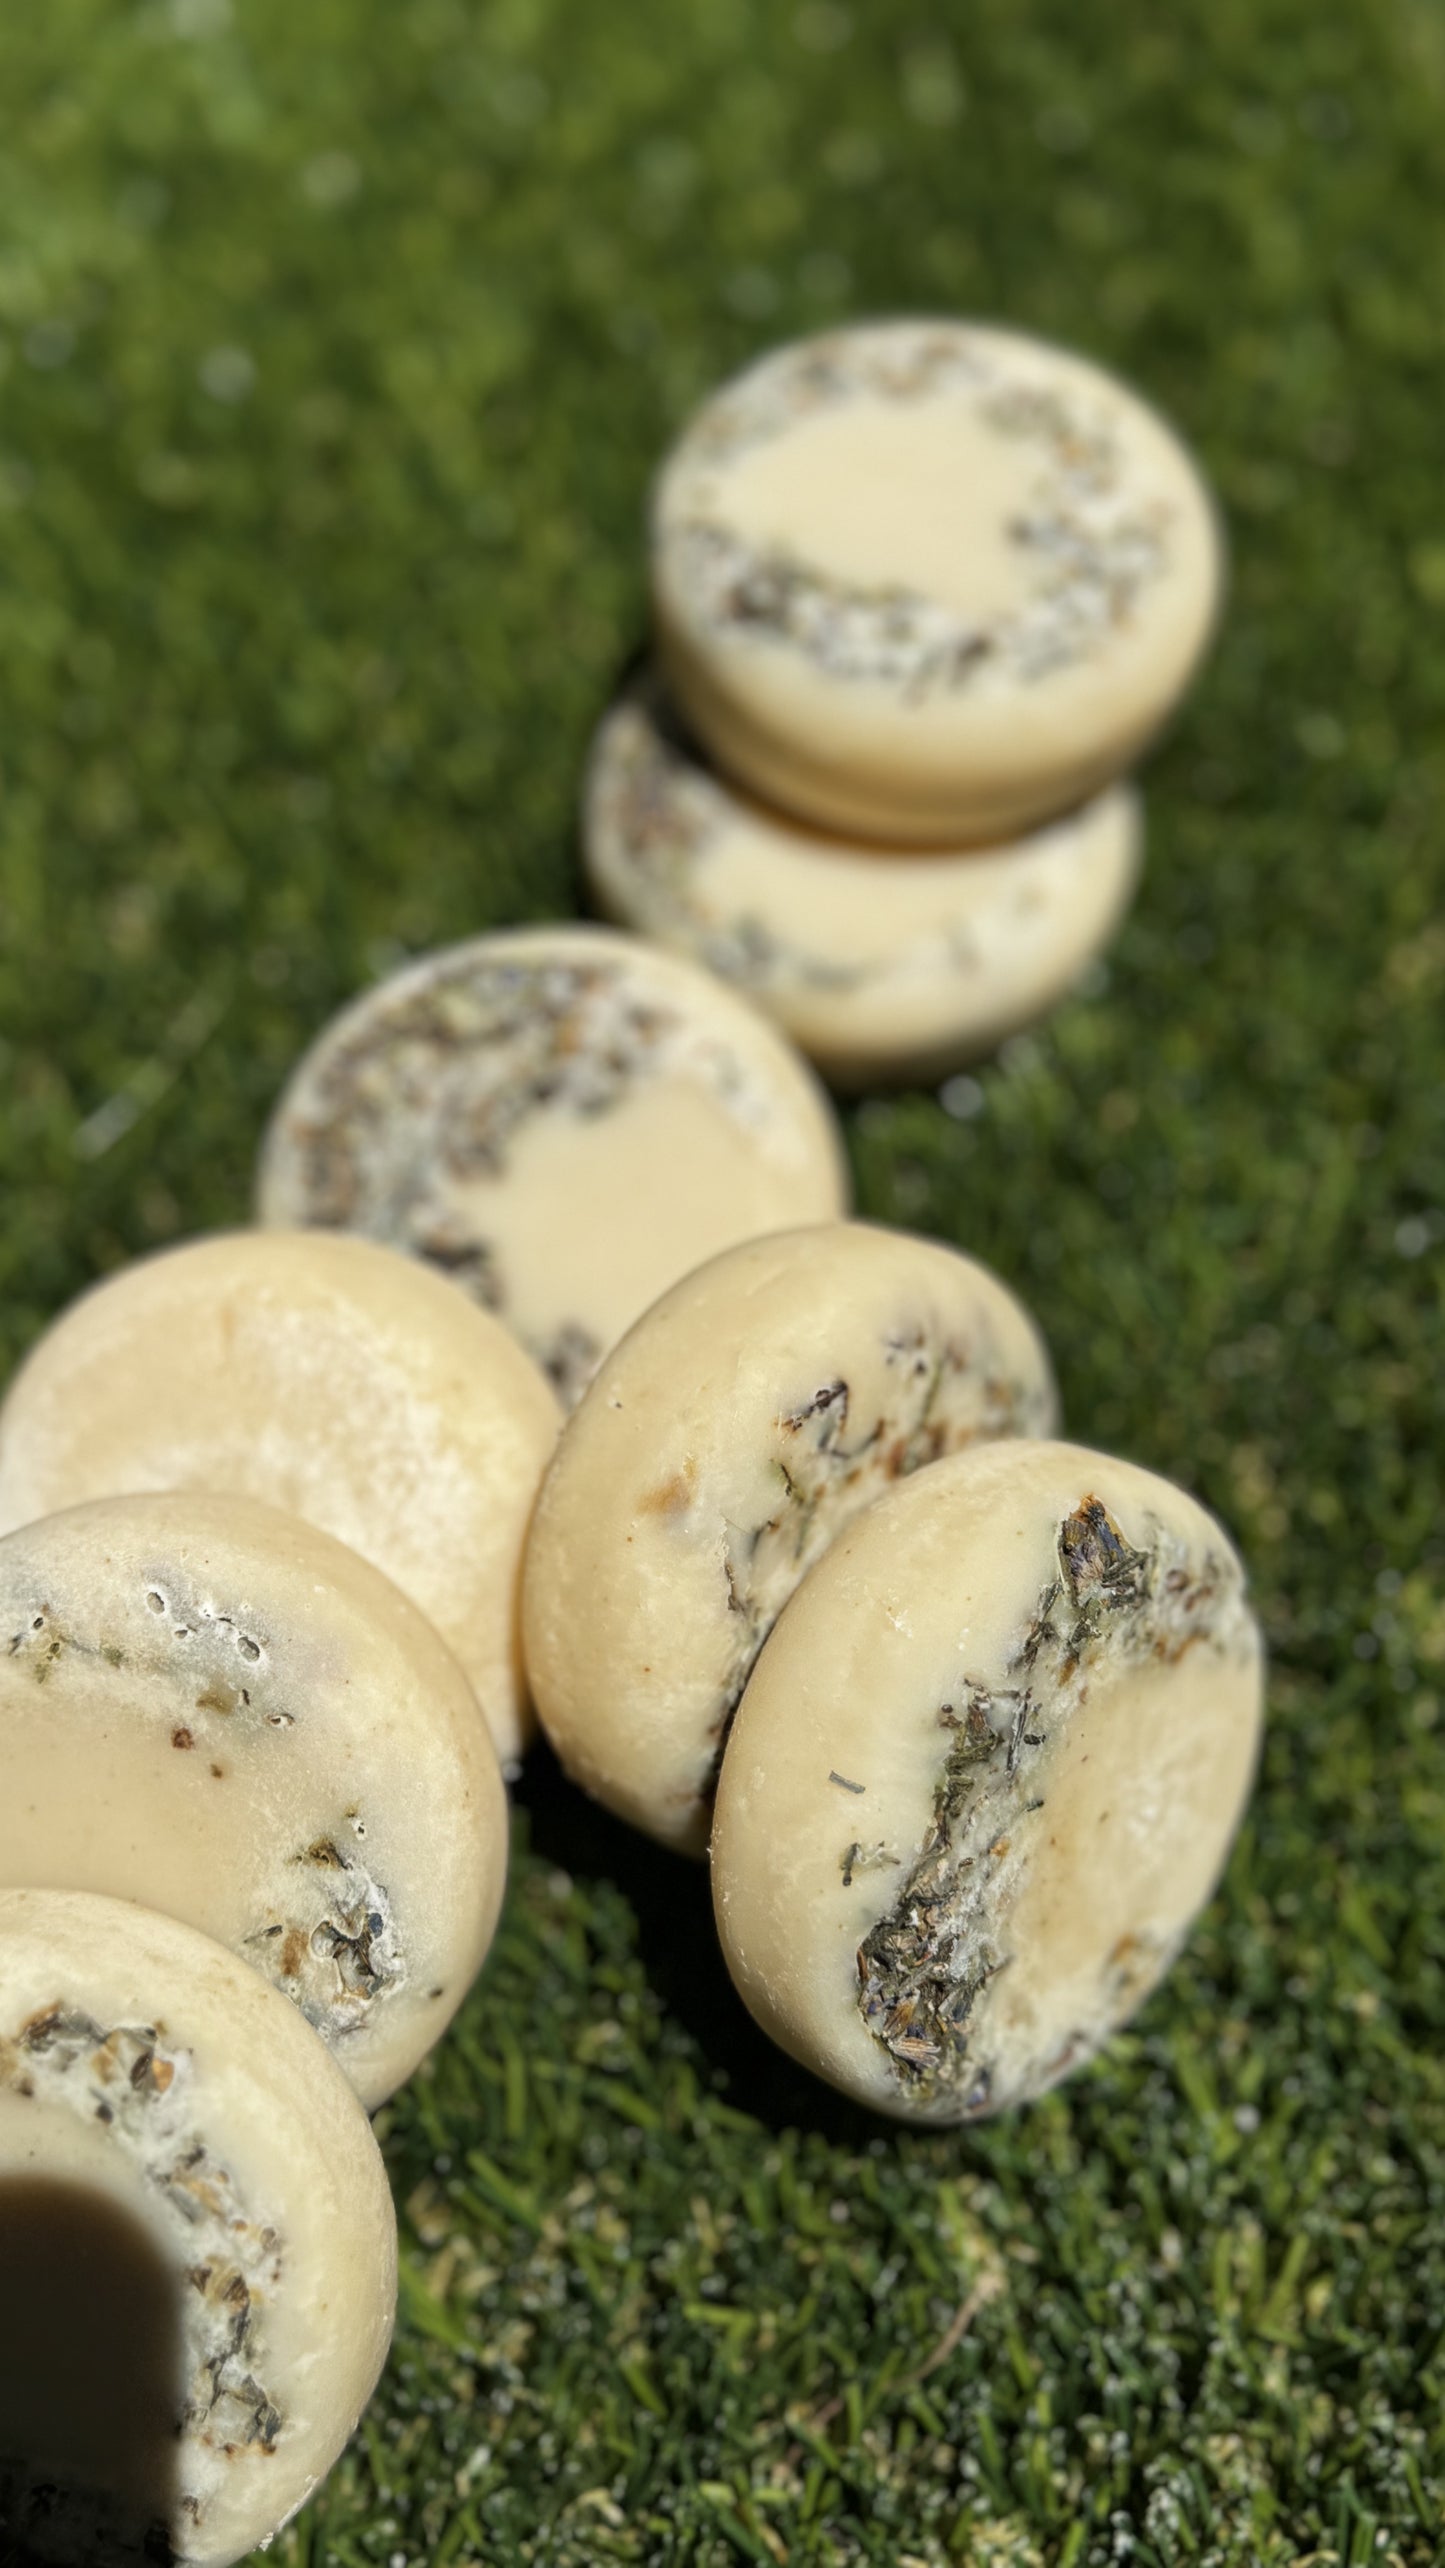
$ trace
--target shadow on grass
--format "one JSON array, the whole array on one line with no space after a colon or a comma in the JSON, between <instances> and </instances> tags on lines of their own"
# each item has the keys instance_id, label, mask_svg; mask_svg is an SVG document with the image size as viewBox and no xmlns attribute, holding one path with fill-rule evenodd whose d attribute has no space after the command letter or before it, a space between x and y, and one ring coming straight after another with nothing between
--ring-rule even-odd
<instances>
[{"instance_id":1,"label":"shadow on grass","mask_svg":"<svg viewBox=\"0 0 1445 2568\"><path fill-rule=\"evenodd\" d=\"M707 1868L663 1848L602 1808L570 1782L544 1738L531 1747L516 1797L527 1813L532 1852L580 1881L611 1883L623 1894L636 1915L640 1956L652 1988L723 2082L726 2102L776 2133L801 2127L855 2151L874 2139L898 2140L902 2127L857 2105L802 2069L775 2046L757 2025L734 1988L715 1929Z\"/></svg>"}]
</instances>

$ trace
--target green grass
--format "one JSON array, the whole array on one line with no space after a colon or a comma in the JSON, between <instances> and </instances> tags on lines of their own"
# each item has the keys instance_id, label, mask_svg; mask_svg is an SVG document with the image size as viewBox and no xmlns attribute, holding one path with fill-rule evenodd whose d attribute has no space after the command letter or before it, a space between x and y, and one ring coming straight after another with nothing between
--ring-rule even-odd
<instances>
[{"instance_id":1,"label":"green grass","mask_svg":"<svg viewBox=\"0 0 1445 2568\"><path fill-rule=\"evenodd\" d=\"M1106 2058L1042 2105L966 2138L908 2136L843 2108L754 2037L713 1956L703 1881L601 1822L540 1763L522 1788L514 1890L496 1960L439 2055L382 2119L404 2229L404 2319L384 2385L347 2460L272 2556L281 2567L1016 2561L1034 2568L1346 2568L1437 2560L1445 2511L1445 1777L1441 1349L1445 513L1441 477L1445 23L1426 0L1087 0L852 0L48 0L0 29L0 1174L0 1353L7 1361L97 1271L179 1234L244 1219L257 1130L290 1061L336 1002L407 949L576 906L573 809L586 737L643 625L640 513L650 466L695 395L762 342L859 310L948 307L1008 317L1085 346L1133 376L1189 429L1224 496L1235 554L1228 628L1202 688L1149 776L1150 872L1106 978L982 1075L980 1111L952 1119L930 1094L864 1101L848 1119L863 1208L979 1251L1032 1301L1057 1351L1071 1429L1190 1482L1234 1527L1251 1561L1274 1660L1260 1795L1225 1887L1168 1985Z\"/></svg>"}]
</instances>

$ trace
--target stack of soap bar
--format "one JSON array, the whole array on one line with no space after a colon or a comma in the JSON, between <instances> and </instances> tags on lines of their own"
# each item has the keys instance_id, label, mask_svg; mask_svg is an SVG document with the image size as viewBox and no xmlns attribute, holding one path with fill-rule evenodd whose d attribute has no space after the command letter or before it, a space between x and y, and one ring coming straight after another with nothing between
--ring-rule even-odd
<instances>
[{"instance_id":1,"label":"stack of soap bar","mask_svg":"<svg viewBox=\"0 0 1445 2568\"><path fill-rule=\"evenodd\" d=\"M721 389L693 419L662 470L654 503L653 579L659 646L676 698L717 761L763 798L845 834L926 846L997 840L1083 799L1131 763L1167 717L1194 671L1216 614L1221 554L1212 506L1195 467L1174 434L1133 392L1083 358L1010 330L927 319L866 325L782 348Z\"/></svg>"},{"instance_id":2,"label":"stack of soap bar","mask_svg":"<svg viewBox=\"0 0 1445 2568\"><path fill-rule=\"evenodd\" d=\"M865 2104L928 2123L966 2122L1037 2095L1092 2054L1156 1985L1221 1872L1254 1772L1261 1712L1261 1646L1238 1560L1219 1526L1183 1492L1137 1467L1067 1445L1011 1441L940 1460L876 1502L841 1534L783 1612L742 1698L721 1769L711 1850L716 1913L727 1959L748 2006L785 2050Z\"/></svg>"},{"instance_id":3,"label":"stack of soap bar","mask_svg":"<svg viewBox=\"0 0 1445 2568\"><path fill-rule=\"evenodd\" d=\"M658 1295L701 1260L748 1236L847 1210L848 1186L840 1139L825 1096L789 1043L748 1004L692 963L602 928L556 925L491 935L426 956L354 1003L320 1035L282 1097L263 1147L258 1188L262 1222L360 1231L426 1260L510 1325L571 1404L607 1349Z\"/></svg>"},{"instance_id":4,"label":"stack of soap bar","mask_svg":"<svg viewBox=\"0 0 1445 2568\"><path fill-rule=\"evenodd\" d=\"M257 1974L192 1928L108 1897L0 1889L0 2299L0 2521L16 2557L61 2568L137 2568L161 2560L224 2568L273 2536L336 2459L381 2371L396 2309L396 2230L385 2170L361 2105L298 2013Z\"/></svg>"},{"instance_id":5,"label":"stack of soap bar","mask_svg":"<svg viewBox=\"0 0 1445 2568\"><path fill-rule=\"evenodd\" d=\"M52 1511L111 1494L188 1489L245 1494L284 1508L344 1541L393 1580L430 1619L470 1675L503 1761L517 1758L530 1727L520 1666L517 1595L525 1526L561 1421L554 1393L508 1331L417 1263L370 1242L320 1232L222 1234L130 1265L83 1296L42 1336L0 1406L0 1533Z\"/></svg>"},{"instance_id":6,"label":"stack of soap bar","mask_svg":"<svg viewBox=\"0 0 1445 2568\"><path fill-rule=\"evenodd\" d=\"M705 1851L712 1793L729 1723L768 1633L802 1577L871 1497L941 1455L987 1438L1050 1433L1057 1417L1049 1358L1033 1323L1004 1286L973 1261L939 1244L858 1224L836 1224L754 1240L703 1266L655 1304L607 1360L565 1429L539 1499L527 1552L523 1627L529 1672L544 1726L568 1770L603 1802L662 1841L698 1855Z\"/></svg>"},{"instance_id":7,"label":"stack of soap bar","mask_svg":"<svg viewBox=\"0 0 1445 2568\"><path fill-rule=\"evenodd\" d=\"M1081 357L1015 332L949 320L866 324L780 348L720 390L694 417L660 471L652 516L652 582L661 679L604 727L593 756L584 830L589 875L604 910L742 980L839 1082L938 1075L1044 1012L1112 934L1133 883L1137 830L1133 800L1111 790L1172 712L1198 663L1217 615L1223 561L1216 517L1195 465L1170 429L1129 389Z\"/></svg>"}]
</instances>

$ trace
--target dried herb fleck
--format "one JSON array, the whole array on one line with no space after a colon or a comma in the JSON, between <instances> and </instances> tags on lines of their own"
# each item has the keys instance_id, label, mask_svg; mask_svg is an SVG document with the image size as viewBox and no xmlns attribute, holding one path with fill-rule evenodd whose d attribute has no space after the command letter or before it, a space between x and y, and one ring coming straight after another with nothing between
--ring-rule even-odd
<instances>
[{"instance_id":1,"label":"dried herb fleck","mask_svg":"<svg viewBox=\"0 0 1445 2568\"><path fill-rule=\"evenodd\" d=\"M319 1836L290 1858L291 1868L301 1879L296 1912L270 1918L242 1939L255 1963L294 2003L329 2044L347 2039L370 2022L375 2005L405 1985L406 1966L389 1895L378 1881L331 1836ZM346 1815L353 1833L363 1837L364 1827L353 1810Z\"/></svg>"},{"instance_id":2,"label":"dried herb fleck","mask_svg":"<svg viewBox=\"0 0 1445 2568\"><path fill-rule=\"evenodd\" d=\"M803 1575L867 1501L925 1464L979 1441L1043 1430L1038 1390L1007 1373L981 1321L969 1338L912 1320L895 1328L884 1340L889 1395L870 1419L856 1421L849 1384L829 1374L807 1398L777 1419L772 1460L778 1504L763 1523L727 1529L723 1559L733 1652L712 1726L714 1783L731 1722L764 1641Z\"/></svg>"},{"instance_id":3,"label":"dried herb fleck","mask_svg":"<svg viewBox=\"0 0 1445 2568\"><path fill-rule=\"evenodd\" d=\"M1169 508L1132 488L1108 399L1033 379L1037 360L962 332L921 327L837 338L783 353L723 395L693 432L680 497L661 534L679 586L701 622L736 639L763 638L843 681L878 683L912 704L939 695L1033 683L1098 656L1168 569ZM1037 467L1028 505L1004 530L1028 578L1020 606L984 625L917 591L897 585L864 586L835 579L778 545L754 549L716 514L715 471L735 455L830 407L869 396L902 406L946 393L991 434L1030 451Z\"/></svg>"},{"instance_id":4,"label":"dried herb fleck","mask_svg":"<svg viewBox=\"0 0 1445 2568\"><path fill-rule=\"evenodd\" d=\"M924 2095L950 2089L966 2117L989 2109L995 2073L970 2050L971 2019L980 1994L1008 1962L993 1885L995 1869L1044 1800L1026 1769L1085 1696L1090 1672L1103 1654L1132 1664L1152 1656L1171 1662L1199 1642L1226 1652L1236 1644L1242 1591L1237 1574L1210 1552L1196 1566L1158 1525L1143 1545L1132 1544L1097 1496L1085 1495L1056 1531L1056 1568L1007 1663L996 1676L971 1680L959 1706L945 1705L937 1716L949 1739L923 1844L892 1904L862 1940L857 1957L860 2011L900 2081ZM1111 1967L1120 1986L1130 1960L1121 1952ZM855 1868L851 1847L842 1861L846 1880Z\"/></svg>"},{"instance_id":5,"label":"dried herb fleck","mask_svg":"<svg viewBox=\"0 0 1445 2568\"><path fill-rule=\"evenodd\" d=\"M774 1121L774 1103L736 1051L657 996L629 965L609 957L512 957L466 945L436 958L424 976L408 975L324 1039L283 1104L267 1146L267 1184L288 1219L375 1237L432 1265L494 1312L516 1319L500 1254L486 1229L478 1188L505 1175L513 1145L525 1127L540 1115L584 1121L610 1114L642 1083L666 1076L700 1084L733 1118L755 1131ZM548 1336L518 1331L566 1398L576 1398L601 1357L596 1337L575 1317Z\"/></svg>"}]
</instances>

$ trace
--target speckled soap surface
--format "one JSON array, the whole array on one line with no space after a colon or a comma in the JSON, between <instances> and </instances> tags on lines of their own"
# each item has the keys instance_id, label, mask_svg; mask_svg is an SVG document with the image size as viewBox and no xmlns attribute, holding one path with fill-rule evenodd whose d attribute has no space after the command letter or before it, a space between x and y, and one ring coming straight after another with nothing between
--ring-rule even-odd
<instances>
[{"instance_id":1,"label":"speckled soap surface","mask_svg":"<svg viewBox=\"0 0 1445 2568\"><path fill-rule=\"evenodd\" d=\"M1105 947L1120 923L1140 873L1143 810L1130 785L1111 786L1078 809L998 846L921 852L860 843L796 823L737 787L682 733L663 689L643 680L610 710L593 741L584 799L584 850L590 886L603 909L622 926L655 937L728 978L774 1016L837 1089L936 1080L1047 1013Z\"/></svg>"},{"instance_id":2,"label":"speckled soap surface","mask_svg":"<svg viewBox=\"0 0 1445 2568\"><path fill-rule=\"evenodd\" d=\"M428 1622L391 1583L349 1549L296 1518L247 1499L189 1492L94 1501L17 1530L0 1543L0 1885L87 1890L153 1904L217 1938L290 1998L324 2038L368 2107L377 2105L416 2066L463 2000L487 1949L501 1903L507 1860L506 1800L495 1752L465 1675Z\"/></svg>"},{"instance_id":3,"label":"speckled soap surface","mask_svg":"<svg viewBox=\"0 0 1445 2568\"><path fill-rule=\"evenodd\" d=\"M1222 560L1212 505L1186 449L1140 396L1081 356L996 325L922 318L860 324L776 349L716 392L684 431L660 473L653 502L653 588L661 655L681 705L718 762L768 801L841 832L902 845L1004 837L1083 798L1132 762L1170 711L1196 666L1217 612Z\"/></svg>"},{"instance_id":4,"label":"speckled soap surface","mask_svg":"<svg viewBox=\"0 0 1445 2568\"><path fill-rule=\"evenodd\" d=\"M1161 1978L1221 1872L1254 1773L1262 1708L1262 1649L1238 1557L1219 1525L1185 1492L1137 1466L1063 1443L1023 1440L990 1444L932 1464L873 1504L845 1529L784 1610L744 1693L722 1763L712 1842L714 1901L728 1961L747 2004L785 2049L864 2103L922 2122L965 2122L1038 2095L1095 2052Z\"/></svg>"},{"instance_id":5,"label":"speckled soap surface","mask_svg":"<svg viewBox=\"0 0 1445 2568\"><path fill-rule=\"evenodd\" d=\"M821 1088L787 1040L747 1003L690 962L605 929L571 924L490 935L424 958L362 998L322 1033L289 1082L265 1136L257 1197L263 1222L359 1230L424 1258L506 1321L571 1402L622 1331L683 1272L740 1238L845 1211L850 1190L838 1131Z\"/></svg>"}]
</instances>

